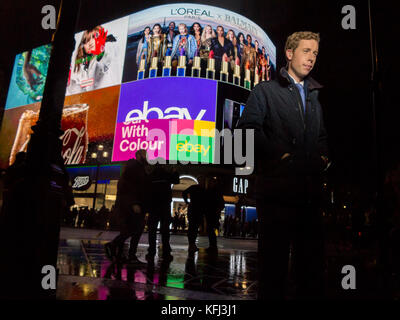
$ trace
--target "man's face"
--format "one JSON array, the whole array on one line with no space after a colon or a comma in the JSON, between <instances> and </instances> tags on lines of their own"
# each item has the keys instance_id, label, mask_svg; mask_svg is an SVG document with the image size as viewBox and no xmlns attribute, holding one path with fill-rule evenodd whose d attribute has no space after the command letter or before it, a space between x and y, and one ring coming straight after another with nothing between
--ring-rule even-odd
<instances>
[{"instance_id":1,"label":"man's face","mask_svg":"<svg viewBox=\"0 0 400 320\"><path fill-rule=\"evenodd\" d=\"M181 35L185 35L186 34L186 30L185 26L181 25L178 27L179 32Z\"/></svg>"},{"instance_id":2,"label":"man's face","mask_svg":"<svg viewBox=\"0 0 400 320\"><path fill-rule=\"evenodd\" d=\"M298 47L294 50L287 50L286 55L289 62L289 66L288 70L291 75L295 77L297 81L300 81L306 77L314 67L318 53L318 42L315 40L300 40Z\"/></svg>"},{"instance_id":3,"label":"man's face","mask_svg":"<svg viewBox=\"0 0 400 320\"><path fill-rule=\"evenodd\" d=\"M217 29L217 33L219 37L223 37L224 33L224 29L222 27L218 27Z\"/></svg>"}]
</instances>

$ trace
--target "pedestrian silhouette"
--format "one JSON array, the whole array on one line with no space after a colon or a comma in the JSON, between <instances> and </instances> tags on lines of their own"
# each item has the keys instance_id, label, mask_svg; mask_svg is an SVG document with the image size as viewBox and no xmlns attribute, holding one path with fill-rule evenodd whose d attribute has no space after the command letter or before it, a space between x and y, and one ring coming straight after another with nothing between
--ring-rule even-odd
<instances>
[{"instance_id":1,"label":"pedestrian silhouette","mask_svg":"<svg viewBox=\"0 0 400 320\"><path fill-rule=\"evenodd\" d=\"M207 195L205 183L205 178L202 176L198 176L198 185L192 185L182 192L182 196L186 204L188 204L188 220L189 224L188 231L188 239L189 245L188 250L189 254L193 254L200 249L196 245L196 241L198 233L198 230L203 221L203 217L207 211L207 207L206 203ZM188 197L190 198L190 202L188 201Z\"/></svg>"},{"instance_id":2,"label":"pedestrian silhouette","mask_svg":"<svg viewBox=\"0 0 400 320\"><path fill-rule=\"evenodd\" d=\"M212 178L209 181L206 191L206 204L205 215L207 228L207 232L209 240L209 248L205 249L209 253L218 253L217 242L216 231L219 227L219 223L220 213L224 206L224 201L222 193L219 188L216 179Z\"/></svg>"},{"instance_id":3,"label":"pedestrian silhouette","mask_svg":"<svg viewBox=\"0 0 400 320\"><path fill-rule=\"evenodd\" d=\"M148 234L148 238L149 244L148 253L146 256L147 261L153 261L156 253L156 245L157 229L158 223L160 223L160 227L162 239L162 256L163 260L172 260L171 249L169 241L170 239L170 224L172 220L171 213L171 207L172 195L171 184L179 184L179 175L177 171L172 169L168 169L164 167L157 162L157 164L153 165L150 175L151 181L151 195L152 201L149 207Z\"/></svg>"},{"instance_id":4,"label":"pedestrian silhouette","mask_svg":"<svg viewBox=\"0 0 400 320\"><path fill-rule=\"evenodd\" d=\"M123 261L132 264L141 265L146 264L138 259L136 255L138 243L144 228L145 221L145 217L150 199L151 182L150 177L146 172L147 162L147 152L142 149L135 152L136 159L130 159L122 174L117 186L117 197L115 207L116 213L118 217L120 229L120 234L112 241L105 245L105 251L108 258L112 261ZM131 236L128 258L124 258L123 253L124 243Z\"/></svg>"}]
</instances>

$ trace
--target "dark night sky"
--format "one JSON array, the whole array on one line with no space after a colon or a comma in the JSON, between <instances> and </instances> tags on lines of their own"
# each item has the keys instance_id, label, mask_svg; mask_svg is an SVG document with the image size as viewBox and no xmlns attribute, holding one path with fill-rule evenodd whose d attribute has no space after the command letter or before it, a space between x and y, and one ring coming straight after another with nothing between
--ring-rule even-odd
<instances>
[{"instance_id":1,"label":"dark night sky","mask_svg":"<svg viewBox=\"0 0 400 320\"><path fill-rule=\"evenodd\" d=\"M329 143L335 166L333 172L335 177L340 177L352 182L365 184L374 175L373 156L373 122L370 85L371 63L367 1L269 0L261 1L216 0L212 1L183 1L187 2L208 4L228 9L248 17L263 28L277 47L278 69L285 64L283 50L286 38L292 32L306 30L317 32L321 34L320 52L316 66L313 72L313 77L326 87L320 93L320 99L323 106L329 137ZM31 1L2 1L0 9L0 20L3 39L0 60L0 111L4 106L15 54L51 41L51 31L41 29L41 7L48 4L59 6L59 0ZM399 135L394 110L394 84L391 80L394 74L394 53L389 47L389 37L394 35L390 32L385 32L395 19L396 11L383 1L372 0L376 24L379 64L383 81L384 99L385 104L379 104L377 115L382 124L378 126L379 147L382 151L381 155L387 166L399 160L397 152ZM81 17L77 31L112 20L154 5L167 3L172 1L128 1L82 0ZM341 26L342 15L341 8L348 4L356 6L356 30L343 30Z\"/></svg>"}]
</instances>

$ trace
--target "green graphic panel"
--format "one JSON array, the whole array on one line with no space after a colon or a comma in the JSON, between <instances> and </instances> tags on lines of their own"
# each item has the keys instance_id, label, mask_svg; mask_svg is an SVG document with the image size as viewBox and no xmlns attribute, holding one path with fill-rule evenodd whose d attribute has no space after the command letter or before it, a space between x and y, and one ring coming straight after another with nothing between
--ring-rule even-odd
<instances>
[{"instance_id":1,"label":"green graphic panel","mask_svg":"<svg viewBox=\"0 0 400 320\"><path fill-rule=\"evenodd\" d=\"M207 163L213 163L214 155L214 138L208 136L186 135L179 135L172 134L170 144L170 152L169 159L172 160L185 161Z\"/></svg>"}]
</instances>

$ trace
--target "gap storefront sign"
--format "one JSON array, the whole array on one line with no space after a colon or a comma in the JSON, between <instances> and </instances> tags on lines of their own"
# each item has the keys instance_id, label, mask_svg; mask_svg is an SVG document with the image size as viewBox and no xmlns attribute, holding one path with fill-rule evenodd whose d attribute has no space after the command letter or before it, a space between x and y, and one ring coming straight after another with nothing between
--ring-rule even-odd
<instances>
[{"instance_id":1,"label":"gap storefront sign","mask_svg":"<svg viewBox=\"0 0 400 320\"><path fill-rule=\"evenodd\" d=\"M214 156L217 86L217 82L213 80L194 78L182 78L173 77L169 78L155 78L121 84L121 89L114 140L112 161L126 161L134 157L137 150L146 149L150 160L161 157L167 160L174 160L207 163L213 163Z\"/></svg>"}]
</instances>

